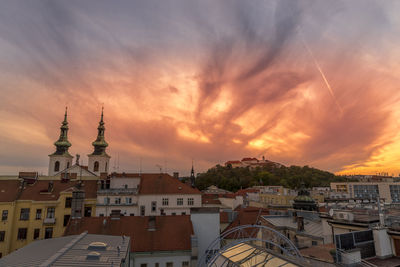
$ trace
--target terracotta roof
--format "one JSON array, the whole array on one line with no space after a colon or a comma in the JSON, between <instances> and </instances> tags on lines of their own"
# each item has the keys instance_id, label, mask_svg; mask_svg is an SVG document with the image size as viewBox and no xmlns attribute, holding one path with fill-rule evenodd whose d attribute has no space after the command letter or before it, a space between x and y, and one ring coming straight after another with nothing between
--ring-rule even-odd
<instances>
[{"instance_id":1,"label":"terracotta roof","mask_svg":"<svg viewBox=\"0 0 400 267\"><path fill-rule=\"evenodd\" d=\"M250 161L257 160L258 162L258 159L256 158L243 158L242 161Z\"/></svg>"},{"instance_id":2,"label":"terracotta roof","mask_svg":"<svg viewBox=\"0 0 400 267\"><path fill-rule=\"evenodd\" d=\"M14 201L17 196L19 189L20 183L21 185L21 180L0 180L0 202L10 202Z\"/></svg>"},{"instance_id":3,"label":"terracotta roof","mask_svg":"<svg viewBox=\"0 0 400 267\"><path fill-rule=\"evenodd\" d=\"M246 195L248 193L256 193L260 192L260 189L252 188L249 188L245 189L241 189L239 190L234 194L243 196Z\"/></svg>"},{"instance_id":4,"label":"terracotta roof","mask_svg":"<svg viewBox=\"0 0 400 267\"><path fill-rule=\"evenodd\" d=\"M175 178L167 174L141 174L141 180L139 190L139 194L202 194L199 190L191 187L181 182Z\"/></svg>"},{"instance_id":5,"label":"terracotta roof","mask_svg":"<svg viewBox=\"0 0 400 267\"><path fill-rule=\"evenodd\" d=\"M69 189L73 187L79 183L75 181L71 182L72 181L65 182L58 180L53 181L53 189L51 192L47 193L48 186L50 181L46 180L37 180L35 184L30 185L26 185L24 189L18 199L21 200L47 201L53 200L57 200L59 197L61 192ZM97 180L84 180L82 184L82 188L81 189L85 191L85 198L96 198L97 194Z\"/></svg>"},{"instance_id":6,"label":"terracotta roof","mask_svg":"<svg viewBox=\"0 0 400 267\"><path fill-rule=\"evenodd\" d=\"M171 251L182 250L191 250L191 237L193 234L193 228L189 215L183 215L181 216L155 216L155 230L149 232L149 216L144 217L134 216L123 216L118 219L112 219L109 217L85 217L81 219L74 219L70 221L65 231L64 235L74 235L86 231L90 234L115 235L125 235L131 237L131 252ZM104 224L104 219L107 222Z\"/></svg>"},{"instance_id":7,"label":"terracotta roof","mask_svg":"<svg viewBox=\"0 0 400 267\"><path fill-rule=\"evenodd\" d=\"M202 204L215 204L220 205L221 203L219 199L217 198L204 198L203 196L202 200Z\"/></svg>"},{"instance_id":8,"label":"terracotta roof","mask_svg":"<svg viewBox=\"0 0 400 267\"><path fill-rule=\"evenodd\" d=\"M269 211L268 209L252 207L248 207L244 208L240 207L240 208L234 210L238 211L238 214L235 220L224 230L222 234L227 231L235 227L243 225L253 225L257 224L258 220L261 215L269 215ZM227 235L227 238L233 238L235 237Z\"/></svg>"},{"instance_id":9,"label":"terracotta roof","mask_svg":"<svg viewBox=\"0 0 400 267\"><path fill-rule=\"evenodd\" d=\"M220 223L229 223L228 212L220 212Z\"/></svg>"}]
</instances>

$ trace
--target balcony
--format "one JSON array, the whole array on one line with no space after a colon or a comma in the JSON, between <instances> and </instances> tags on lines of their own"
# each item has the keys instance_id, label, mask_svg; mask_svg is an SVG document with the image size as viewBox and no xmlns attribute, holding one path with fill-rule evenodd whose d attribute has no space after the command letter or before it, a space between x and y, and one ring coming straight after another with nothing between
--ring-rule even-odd
<instances>
[{"instance_id":1,"label":"balcony","mask_svg":"<svg viewBox=\"0 0 400 267\"><path fill-rule=\"evenodd\" d=\"M96 206L137 206L138 204L137 202L127 203L122 203L122 202L118 204L117 204L113 202L111 203L97 203Z\"/></svg>"},{"instance_id":2,"label":"balcony","mask_svg":"<svg viewBox=\"0 0 400 267\"><path fill-rule=\"evenodd\" d=\"M45 218L43 222L44 225L54 225L56 222L56 218Z\"/></svg>"},{"instance_id":3,"label":"balcony","mask_svg":"<svg viewBox=\"0 0 400 267\"><path fill-rule=\"evenodd\" d=\"M97 191L97 195L136 195L137 193L137 189L135 188L112 188L108 189L101 189Z\"/></svg>"}]
</instances>

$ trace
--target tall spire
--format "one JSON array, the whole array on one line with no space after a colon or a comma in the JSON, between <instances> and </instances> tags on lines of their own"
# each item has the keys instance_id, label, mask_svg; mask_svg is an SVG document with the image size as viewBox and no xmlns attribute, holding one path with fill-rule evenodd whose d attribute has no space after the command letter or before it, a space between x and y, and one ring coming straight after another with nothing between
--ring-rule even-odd
<instances>
[{"instance_id":1,"label":"tall spire","mask_svg":"<svg viewBox=\"0 0 400 267\"><path fill-rule=\"evenodd\" d=\"M56 146L56 152L52 154L57 155L65 155L63 154L69 155L68 149L71 145L71 144L68 140L68 135L67 137L69 126L68 128L67 115L67 108L66 106L65 111L64 119L60 128L60 135L59 139L53 144Z\"/></svg>"},{"instance_id":2,"label":"tall spire","mask_svg":"<svg viewBox=\"0 0 400 267\"><path fill-rule=\"evenodd\" d=\"M193 160L192 158L192 163L191 174L190 178L191 186L194 187L195 187L195 180L194 167Z\"/></svg>"},{"instance_id":3,"label":"tall spire","mask_svg":"<svg viewBox=\"0 0 400 267\"><path fill-rule=\"evenodd\" d=\"M105 130L103 118L103 113L104 107L102 107L101 117L98 128L98 134L96 139L92 144L94 147L94 153L93 151L92 155L107 155L105 150L108 145L108 144L105 140L104 134Z\"/></svg>"}]
</instances>

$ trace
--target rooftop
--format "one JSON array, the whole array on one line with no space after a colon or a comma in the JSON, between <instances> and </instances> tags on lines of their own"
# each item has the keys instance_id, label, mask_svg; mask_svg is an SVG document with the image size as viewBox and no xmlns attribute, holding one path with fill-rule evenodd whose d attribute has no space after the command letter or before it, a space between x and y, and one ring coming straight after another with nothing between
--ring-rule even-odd
<instances>
[{"instance_id":1,"label":"rooftop","mask_svg":"<svg viewBox=\"0 0 400 267\"><path fill-rule=\"evenodd\" d=\"M171 251L180 250L191 250L191 236L193 232L192 224L189 215L183 215L181 216L158 216L150 217L128 216L122 216L116 219L108 217L85 217L81 219L75 219L70 221L65 231L64 235L72 235L79 234L87 230L89 234L120 235L131 236L131 252ZM152 231L148 231L150 223L152 226ZM153 224L150 222L151 218L154 218Z\"/></svg>"},{"instance_id":2,"label":"rooftop","mask_svg":"<svg viewBox=\"0 0 400 267\"><path fill-rule=\"evenodd\" d=\"M84 233L83 234L56 238L40 240L33 242L22 248L0 259L0 266L16 267L33 266L38 266L42 267L49 266L101 266L109 266L113 263L118 267L122 259L126 258L129 246L129 237L102 235L95 235ZM94 249L88 246L95 242L100 242L105 244L105 248L99 247ZM88 259L89 252L98 257L97 259ZM120 248L120 252L118 252L118 245Z\"/></svg>"}]
</instances>

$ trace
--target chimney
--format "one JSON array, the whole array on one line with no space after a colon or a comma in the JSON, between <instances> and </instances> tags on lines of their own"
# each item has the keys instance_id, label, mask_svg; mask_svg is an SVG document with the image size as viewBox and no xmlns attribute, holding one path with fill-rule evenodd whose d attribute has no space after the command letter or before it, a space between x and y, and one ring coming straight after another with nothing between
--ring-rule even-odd
<instances>
[{"instance_id":1,"label":"chimney","mask_svg":"<svg viewBox=\"0 0 400 267\"><path fill-rule=\"evenodd\" d=\"M297 218L297 231L304 231L304 218L300 216L298 217Z\"/></svg>"},{"instance_id":2,"label":"chimney","mask_svg":"<svg viewBox=\"0 0 400 267\"><path fill-rule=\"evenodd\" d=\"M121 215L121 210L112 210L111 213L110 218L111 216L111 220L119 220Z\"/></svg>"},{"instance_id":3,"label":"chimney","mask_svg":"<svg viewBox=\"0 0 400 267\"><path fill-rule=\"evenodd\" d=\"M148 231L155 231L156 229L156 217L154 216L149 216L148 223Z\"/></svg>"}]
</instances>

